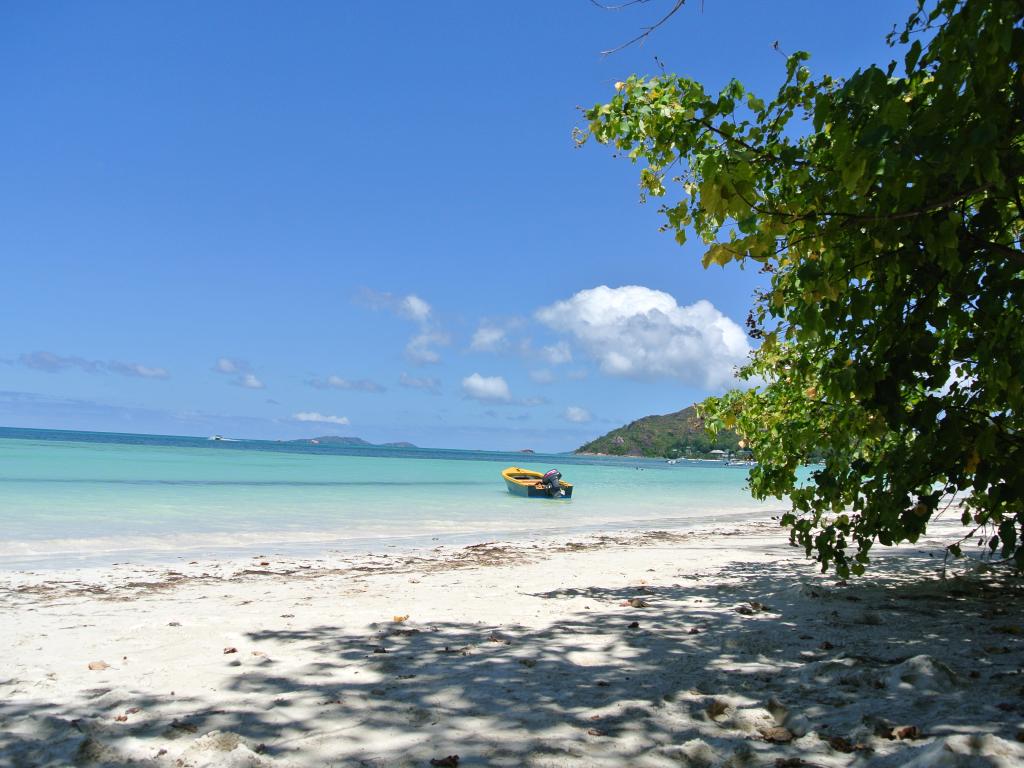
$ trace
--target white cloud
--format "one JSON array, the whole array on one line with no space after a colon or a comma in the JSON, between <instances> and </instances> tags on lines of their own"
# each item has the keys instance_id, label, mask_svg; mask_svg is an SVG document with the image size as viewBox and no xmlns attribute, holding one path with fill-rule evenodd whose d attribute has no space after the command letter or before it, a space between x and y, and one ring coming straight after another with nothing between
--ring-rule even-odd
<instances>
[{"instance_id":1,"label":"white cloud","mask_svg":"<svg viewBox=\"0 0 1024 768\"><path fill-rule=\"evenodd\" d=\"M324 423L339 425L349 425L350 421L347 417L322 414L318 412L299 412L292 415L295 420L301 422Z\"/></svg>"},{"instance_id":2,"label":"white cloud","mask_svg":"<svg viewBox=\"0 0 1024 768\"><path fill-rule=\"evenodd\" d=\"M566 342L562 341L552 345L543 347L541 351L542 356L546 359L549 364L556 365L567 363L572 361L572 353L569 346Z\"/></svg>"},{"instance_id":3,"label":"white cloud","mask_svg":"<svg viewBox=\"0 0 1024 768\"><path fill-rule=\"evenodd\" d=\"M406 346L406 357L412 362L420 365L438 363L442 359L437 347L450 345L450 339L433 316L433 310L429 303L414 294L398 297L386 292L379 292L364 288L360 294L359 299L374 309L385 309L403 317L411 319L419 326L419 332L409 340Z\"/></svg>"},{"instance_id":4,"label":"white cloud","mask_svg":"<svg viewBox=\"0 0 1024 768\"><path fill-rule=\"evenodd\" d=\"M532 381L539 384L549 384L554 381L554 377L551 371L547 369L530 370L529 375Z\"/></svg>"},{"instance_id":5,"label":"white cloud","mask_svg":"<svg viewBox=\"0 0 1024 768\"><path fill-rule=\"evenodd\" d=\"M507 383L501 376L485 377L476 372L462 380L462 388L466 397L484 402L498 402L507 403L511 401L511 394Z\"/></svg>"},{"instance_id":6,"label":"white cloud","mask_svg":"<svg viewBox=\"0 0 1024 768\"><path fill-rule=\"evenodd\" d=\"M441 390L441 385L438 379L427 377L416 377L410 376L404 372L400 375L399 384L407 388L424 390L433 394L440 394Z\"/></svg>"},{"instance_id":7,"label":"white cloud","mask_svg":"<svg viewBox=\"0 0 1024 768\"><path fill-rule=\"evenodd\" d=\"M217 373L232 376L231 384L249 389L264 389L265 385L253 372L248 362L244 360L225 357L219 357L212 370Z\"/></svg>"},{"instance_id":8,"label":"white cloud","mask_svg":"<svg viewBox=\"0 0 1024 768\"><path fill-rule=\"evenodd\" d=\"M244 373L234 382L241 387L251 389L262 389L266 387L261 380L251 373Z\"/></svg>"},{"instance_id":9,"label":"white cloud","mask_svg":"<svg viewBox=\"0 0 1024 768\"><path fill-rule=\"evenodd\" d=\"M586 423L591 421L592 417L589 411L581 407L575 406L568 406L564 413L564 418L568 421L574 423Z\"/></svg>"},{"instance_id":10,"label":"white cloud","mask_svg":"<svg viewBox=\"0 0 1024 768\"><path fill-rule=\"evenodd\" d=\"M30 353L22 353L17 360L24 366L50 373L54 373L72 368L78 368L86 372L95 373L101 369L102 363L74 356L63 356L47 351L38 351Z\"/></svg>"},{"instance_id":11,"label":"white cloud","mask_svg":"<svg viewBox=\"0 0 1024 768\"><path fill-rule=\"evenodd\" d=\"M115 361L111 361L107 363L108 370L122 375L154 379L165 379L169 378L169 372L165 369L161 367L153 367L135 363L126 363Z\"/></svg>"},{"instance_id":12,"label":"white cloud","mask_svg":"<svg viewBox=\"0 0 1024 768\"><path fill-rule=\"evenodd\" d=\"M233 374L248 370L248 364L243 361L237 361L224 357L219 357L213 369L217 372L225 374Z\"/></svg>"},{"instance_id":13,"label":"white cloud","mask_svg":"<svg viewBox=\"0 0 1024 768\"><path fill-rule=\"evenodd\" d=\"M421 324L426 322L431 318L432 308L430 304L416 295L396 296L388 292L380 292L364 287L359 293L358 300L376 310L384 309L414 320Z\"/></svg>"},{"instance_id":14,"label":"white cloud","mask_svg":"<svg viewBox=\"0 0 1024 768\"><path fill-rule=\"evenodd\" d=\"M47 351L36 351L19 355L18 362L27 367L49 373L56 373L74 368L89 373L113 373L125 376L152 379L166 379L171 376L166 368L112 360L108 361L90 360L75 356L63 356Z\"/></svg>"},{"instance_id":15,"label":"white cloud","mask_svg":"<svg viewBox=\"0 0 1024 768\"><path fill-rule=\"evenodd\" d=\"M472 337L470 348L475 351L495 351L501 348L506 338L506 333L505 329L482 322Z\"/></svg>"},{"instance_id":16,"label":"white cloud","mask_svg":"<svg viewBox=\"0 0 1024 768\"><path fill-rule=\"evenodd\" d=\"M473 335L468 350L475 352L483 352L504 354L508 353L517 354L524 357L535 357L529 337L525 337L522 331L527 322L524 318L517 316L512 316L501 318L484 318L480 320L477 328Z\"/></svg>"},{"instance_id":17,"label":"white cloud","mask_svg":"<svg viewBox=\"0 0 1024 768\"><path fill-rule=\"evenodd\" d=\"M426 301L415 295L411 294L404 297L400 303L400 311L407 316L419 322L423 322L427 321L431 314L431 307Z\"/></svg>"},{"instance_id":18,"label":"white cloud","mask_svg":"<svg viewBox=\"0 0 1024 768\"><path fill-rule=\"evenodd\" d=\"M751 349L742 328L704 299L687 306L679 306L671 295L641 286L614 288L600 286L579 292L570 298L539 310L536 314L537 319L555 330L570 334L585 351L598 361L601 370L610 375L634 377L666 376L715 389L734 384L733 370L746 360Z\"/></svg>"},{"instance_id":19,"label":"white cloud","mask_svg":"<svg viewBox=\"0 0 1024 768\"><path fill-rule=\"evenodd\" d=\"M335 375L330 375L325 378L316 378L312 379L307 383L311 386L320 389L332 389L369 392L374 393L381 393L387 390L386 388L374 381L365 379L351 380Z\"/></svg>"},{"instance_id":20,"label":"white cloud","mask_svg":"<svg viewBox=\"0 0 1024 768\"><path fill-rule=\"evenodd\" d=\"M432 364L440 362L440 354L435 347L448 345L451 341L446 334L437 330L426 329L411 339L406 346L406 355L409 360L418 364Z\"/></svg>"}]
</instances>

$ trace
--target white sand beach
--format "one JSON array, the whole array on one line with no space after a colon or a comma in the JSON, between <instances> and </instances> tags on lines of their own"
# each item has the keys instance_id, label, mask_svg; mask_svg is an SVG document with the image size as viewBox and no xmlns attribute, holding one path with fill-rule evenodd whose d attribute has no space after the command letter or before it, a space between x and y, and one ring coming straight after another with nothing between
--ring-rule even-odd
<instances>
[{"instance_id":1,"label":"white sand beach","mask_svg":"<svg viewBox=\"0 0 1024 768\"><path fill-rule=\"evenodd\" d=\"M318 560L280 559L271 553L245 562L183 562L172 567L120 565L105 569L6 573L0 581L0 765L23 766L640 766L1024 766L1024 660L1020 584L1000 580L998 570L963 561L942 570L941 536L881 554L867 577L844 585L818 572L771 522L702 531L633 533Z\"/></svg>"}]
</instances>

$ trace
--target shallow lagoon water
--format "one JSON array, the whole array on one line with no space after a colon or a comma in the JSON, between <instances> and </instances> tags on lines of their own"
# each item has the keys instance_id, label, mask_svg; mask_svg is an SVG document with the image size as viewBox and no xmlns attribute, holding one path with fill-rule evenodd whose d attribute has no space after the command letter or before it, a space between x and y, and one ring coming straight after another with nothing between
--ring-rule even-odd
<instances>
[{"instance_id":1,"label":"shallow lagoon water","mask_svg":"<svg viewBox=\"0 0 1024 768\"><path fill-rule=\"evenodd\" d=\"M114 560L160 560L172 555L210 556L252 554L265 551L311 555L330 549L370 551L389 547L598 530L693 527L715 521L762 518L775 513L784 505L752 501L746 489L746 471L716 463L691 462L672 465L653 460L448 450L346 447L264 441L213 442L200 438L0 429L0 568L13 568L108 564ZM576 487L571 500L529 500L509 495L499 474L509 464L539 469L557 467Z\"/></svg>"}]
</instances>

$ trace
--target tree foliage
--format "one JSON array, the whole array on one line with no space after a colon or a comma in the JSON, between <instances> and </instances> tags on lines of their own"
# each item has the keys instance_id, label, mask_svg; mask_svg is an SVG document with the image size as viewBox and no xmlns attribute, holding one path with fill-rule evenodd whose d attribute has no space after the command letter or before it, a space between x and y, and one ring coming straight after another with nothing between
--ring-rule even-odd
<instances>
[{"instance_id":1,"label":"tree foliage","mask_svg":"<svg viewBox=\"0 0 1024 768\"><path fill-rule=\"evenodd\" d=\"M740 374L752 387L703 402L702 410L711 428L734 427L755 450L759 463L750 476L756 497L790 497L793 509L782 521L805 552L843 576L863 573L872 545L915 541L938 514L956 514L970 530L961 541L979 538L998 555L1024 567L1024 254L1021 249L1024 93L1024 5L1018 0L923 0L902 30L889 36L902 61L861 69L844 79L811 75L804 52L788 56L784 81L773 99L765 102L733 80L717 95L685 76L629 77L610 101L587 111L588 135L639 163L642 195L664 198L665 226L681 244L692 231L706 244L703 265L754 264L770 275L770 288L757 296L747 324L760 346ZM826 457L809 482L799 483L797 469L815 447Z\"/></svg>"}]
</instances>

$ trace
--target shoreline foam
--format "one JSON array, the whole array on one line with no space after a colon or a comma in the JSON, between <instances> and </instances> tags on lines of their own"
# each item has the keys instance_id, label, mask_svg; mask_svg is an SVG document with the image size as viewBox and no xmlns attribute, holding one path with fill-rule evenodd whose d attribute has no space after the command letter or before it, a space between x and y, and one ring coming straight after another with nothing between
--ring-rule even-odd
<instances>
[{"instance_id":1,"label":"shoreline foam","mask_svg":"<svg viewBox=\"0 0 1024 768\"><path fill-rule=\"evenodd\" d=\"M340 531L302 531L192 532L175 536L128 536L8 541L0 543L0 573L27 570L62 570L72 568L99 568L126 561L149 565L173 564L183 559L208 559L223 560L242 559L267 551L278 557L307 558L339 553L348 554L414 550L442 544L449 546L474 544L489 539L543 541L551 538L577 535L610 534L656 528L675 531L702 530L723 524L761 521L782 511L758 509L698 513L687 516L625 522L620 520L578 524L509 527L506 520L491 527L465 527L456 522L427 531L408 534L369 533L342 535Z\"/></svg>"}]
</instances>

